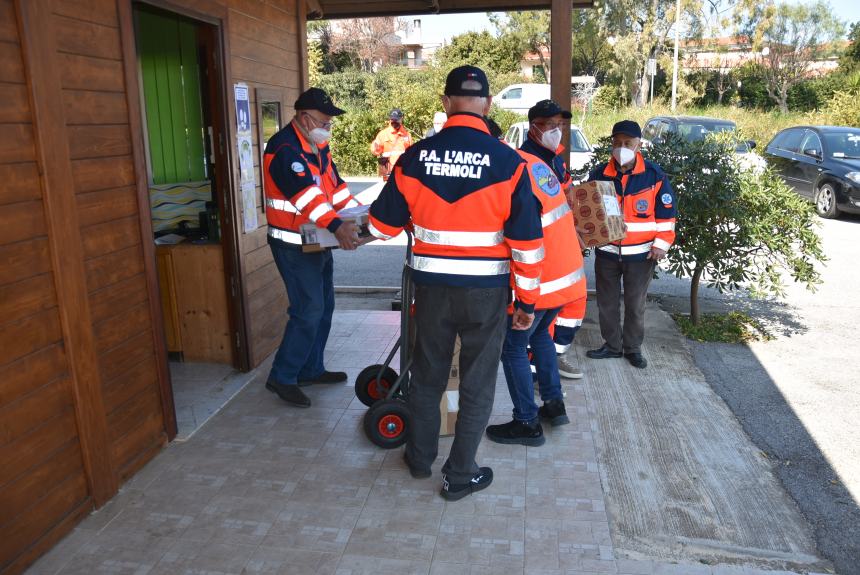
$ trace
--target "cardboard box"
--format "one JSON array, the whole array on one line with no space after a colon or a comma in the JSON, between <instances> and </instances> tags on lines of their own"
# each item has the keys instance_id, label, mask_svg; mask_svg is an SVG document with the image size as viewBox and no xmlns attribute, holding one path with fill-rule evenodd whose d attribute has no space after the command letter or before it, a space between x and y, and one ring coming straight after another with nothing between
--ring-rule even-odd
<instances>
[{"instance_id":1,"label":"cardboard box","mask_svg":"<svg viewBox=\"0 0 860 575\"><path fill-rule=\"evenodd\" d=\"M587 247L592 248L623 240L626 236L623 217L613 183L606 181L591 181L581 183L571 188L568 192L567 199L575 219L577 232L581 235Z\"/></svg>"},{"instance_id":2,"label":"cardboard box","mask_svg":"<svg viewBox=\"0 0 860 575\"><path fill-rule=\"evenodd\" d=\"M453 435L459 411L459 385L460 379L459 360L459 356L461 344L459 336L456 338L455 345L451 368L449 372L448 384L440 404L441 423L440 430L440 436L444 436Z\"/></svg>"},{"instance_id":3,"label":"cardboard box","mask_svg":"<svg viewBox=\"0 0 860 575\"><path fill-rule=\"evenodd\" d=\"M321 228L312 223L308 223L301 226L302 246L304 252L316 252L328 248L337 248L339 243L335 235L326 228ZM369 216L369 205L363 205L344 209L338 212L338 216L344 221L354 222L359 228L360 245L376 239L370 233L368 228Z\"/></svg>"}]
</instances>

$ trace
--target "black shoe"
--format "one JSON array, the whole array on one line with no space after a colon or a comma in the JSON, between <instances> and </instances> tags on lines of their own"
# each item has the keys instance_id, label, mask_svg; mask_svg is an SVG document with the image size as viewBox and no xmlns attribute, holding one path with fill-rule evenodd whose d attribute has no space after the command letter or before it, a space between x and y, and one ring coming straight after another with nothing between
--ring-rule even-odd
<instances>
[{"instance_id":1,"label":"black shoe","mask_svg":"<svg viewBox=\"0 0 860 575\"><path fill-rule=\"evenodd\" d=\"M587 357L593 359L622 358L622 353L613 351L604 344L604 345L597 349L587 351L586 354Z\"/></svg>"},{"instance_id":2,"label":"black shoe","mask_svg":"<svg viewBox=\"0 0 860 575\"><path fill-rule=\"evenodd\" d=\"M430 468L421 468L412 464L404 451L403 459L407 466L409 470L411 476L416 479L422 479L431 477L432 472Z\"/></svg>"},{"instance_id":3,"label":"black shoe","mask_svg":"<svg viewBox=\"0 0 860 575\"><path fill-rule=\"evenodd\" d=\"M544 403L539 409L539 417L542 419L548 419L553 427L570 423L563 400L559 399L555 399Z\"/></svg>"},{"instance_id":4,"label":"black shoe","mask_svg":"<svg viewBox=\"0 0 860 575\"><path fill-rule=\"evenodd\" d=\"M344 372L333 372L325 371L319 376L309 380L299 380L298 385L302 387L309 386L315 384L333 384L342 383L347 381L347 374Z\"/></svg>"},{"instance_id":5,"label":"black shoe","mask_svg":"<svg viewBox=\"0 0 860 575\"><path fill-rule=\"evenodd\" d=\"M311 406L311 400L295 385L281 385L269 380L265 384L266 389L276 394L284 401L290 404L298 407L307 408Z\"/></svg>"},{"instance_id":6,"label":"black shoe","mask_svg":"<svg viewBox=\"0 0 860 575\"><path fill-rule=\"evenodd\" d=\"M519 444L527 446L539 446L545 443L542 427L539 422L531 425L513 419L510 423L488 426L486 430L487 437L492 441L503 444Z\"/></svg>"},{"instance_id":7,"label":"black shoe","mask_svg":"<svg viewBox=\"0 0 860 575\"><path fill-rule=\"evenodd\" d=\"M443 486L440 493L442 497L449 501L455 501L463 498L471 494L487 488L493 482L493 473L491 468L487 467L480 467L478 472L468 483L460 484L453 484L448 482L447 476L443 475Z\"/></svg>"},{"instance_id":8,"label":"black shoe","mask_svg":"<svg viewBox=\"0 0 860 575\"><path fill-rule=\"evenodd\" d=\"M635 368L643 369L647 367L647 360L643 357L641 353L628 353L623 355L632 366L637 367Z\"/></svg>"}]
</instances>

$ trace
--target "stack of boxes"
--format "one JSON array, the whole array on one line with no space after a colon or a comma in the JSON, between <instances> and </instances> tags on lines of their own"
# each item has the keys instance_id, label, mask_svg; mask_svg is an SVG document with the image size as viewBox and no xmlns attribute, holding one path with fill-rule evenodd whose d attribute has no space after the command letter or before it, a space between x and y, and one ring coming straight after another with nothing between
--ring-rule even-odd
<instances>
[{"instance_id":1,"label":"stack of boxes","mask_svg":"<svg viewBox=\"0 0 860 575\"><path fill-rule=\"evenodd\" d=\"M577 232L582 236L587 248L592 248L623 240L626 236L623 217L613 183L606 181L590 181L571 187L567 193L567 201L574 215Z\"/></svg>"}]
</instances>

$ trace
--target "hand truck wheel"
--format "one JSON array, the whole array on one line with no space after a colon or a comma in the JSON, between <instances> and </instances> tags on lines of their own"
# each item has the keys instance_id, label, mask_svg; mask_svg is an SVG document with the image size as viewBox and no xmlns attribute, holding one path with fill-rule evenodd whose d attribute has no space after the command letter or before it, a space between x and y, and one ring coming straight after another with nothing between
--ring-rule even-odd
<instances>
[{"instance_id":1,"label":"hand truck wheel","mask_svg":"<svg viewBox=\"0 0 860 575\"><path fill-rule=\"evenodd\" d=\"M381 363L367 367L360 372L355 381L355 395L363 404L369 407L373 405L380 400L385 399L392 385L394 384L398 377L397 373L390 367L385 367L382 371L381 377L377 379L377 375L382 367Z\"/></svg>"},{"instance_id":2,"label":"hand truck wheel","mask_svg":"<svg viewBox=\"0 0 860 575\"><path fill-rule=\"evenodd\" d=\"M402 445L406 442L410 424L410 416L408 407L402 399L385 399L377 402L370 407L364 416L363 424L366 435L375 445L385 449L393 449Z\"/></svg>"}]
</instances>

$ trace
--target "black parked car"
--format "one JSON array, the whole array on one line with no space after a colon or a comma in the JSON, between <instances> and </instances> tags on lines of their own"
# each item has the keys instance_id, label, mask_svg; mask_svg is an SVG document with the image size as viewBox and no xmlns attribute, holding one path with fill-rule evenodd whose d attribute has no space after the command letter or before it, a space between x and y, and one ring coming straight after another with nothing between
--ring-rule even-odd
<instances>
[{"instance_id":1,"label":"black parked car","mask_svg":"<svg viewBox=\"0 0 860 575\"><path fill-rule=\"evenodd\" d=\"M841 212L860 213L860 128L829 126L798 126L782 130L772 139L765 151L766 160L798 194L814 202L818 215L827 218L837 218Z\"/></svg>"},{"instance_id":2,"label":"black parked car","mask_svg":"<svg viewBox=\"0 0 860 575\"><path fill-rule=\"evenodd\" d=\"M736 124L730 120L700 116L656 116L647 121L642 131L643 146L660 145L670 133L676 134L688 142L704 140L708 135L728 132L733 134L737 132ZM759 155L752 151L757 145L753 140L740 140L736 135L736 148L735 152L739 165L746 170L763 171L766 163Z\"/></svg>"}]
</instances>

